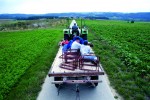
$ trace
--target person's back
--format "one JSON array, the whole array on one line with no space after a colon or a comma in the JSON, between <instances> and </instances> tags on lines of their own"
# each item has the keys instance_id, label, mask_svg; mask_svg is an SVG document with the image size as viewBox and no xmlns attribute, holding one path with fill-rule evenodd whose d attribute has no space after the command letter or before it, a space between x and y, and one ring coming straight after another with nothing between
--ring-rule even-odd
<instances>
[{"instance_id":1,"label":"person's back","mask_svg":"<svg viewBox=\"0 0 150 100\"><path fill-rule=\"evenodd\" d=\"M72 43L71 48L72 49L80 49L81 48L81 44L79 43L80 41L81 40L77 37L75 41Z\"/></svg>"},{"instance_id":2,"label":"person's back","mask_svg":"<svg viewBox=\"0 0 150 100\"><path fill-rule=\"evenodd\" d=\"M74 35L76 36L79 36L79 32L78 27L75 22L73 27L72 25L72 36L73 34L72 38ZM74 34L75 32L76 34Z\"/></svg>"},{"instance_id":3,"label":"person's back","mask_svg":"<svg viewBox=\"0 0 150 100\"><path fill-rule=\"evenodd\" d=\"M86 41L84 41L84 45L82 45L80 49L81 55L82 55L84 59L88 59L92 61L97 61L97 57L95 55L91 55L91 53L93 53L90 47L89 45L88 47L88 42Z\"/></svg>"},{"instance_id":4,"label":"person's back","mask_svg":"<svg viewBox=\"0 0 150 100\"><path fill-rule=\"evenodd\" d=\"M75 23L72 27L72 30L78 30L78 27Z\"/></svg>"},{"instance_id":5,"label":"person's back","mask_svg":"<svg viewBox=\"0 0 150 100\"><path fill-rule=\"evenodd\" d=\"M80 49L81 55L89 55L91 52L91 48L87 45L82 45Z\"/></svg>"},{"instance_id":6,"label":"person's back","mask_svg":"<svg viewBox=\"0 0 150 100\"><path fill-rule=\"evenodd\" d=\"M84 41L81 37L77 36L75 36L74 38L73 36L73 41L75 41L77 37L78 38L80 39L80 44L83 44L84 42Z\"/></svg>"},{"instance_id":7,"label":"person's back","mask_svg":"<svg viewBox=\"0 0 150 100\"><path fill-rule=\"evenodd\" d=\"M67 49L70 49L73 42L73 40L70 40L67 46Z\"/></svg>"},{"instance_id":8,"label":"person's back","mask_svg":"<svg viewBox=\"0 0 150 100\"><path fill-rule=\"evenodd\" d=\"M71 46L71 49L80 49L81 45L81 44L76 41L74 41Z\"/></svg>"}]
</instances>

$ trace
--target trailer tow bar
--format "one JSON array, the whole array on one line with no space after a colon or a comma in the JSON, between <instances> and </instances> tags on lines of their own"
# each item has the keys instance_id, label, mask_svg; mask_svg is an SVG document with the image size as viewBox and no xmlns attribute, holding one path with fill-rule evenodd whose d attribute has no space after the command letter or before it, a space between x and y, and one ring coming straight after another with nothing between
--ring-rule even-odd
<instances>
[{"instance_id":1,"label":"trailer tow bar","mask_svg":"<svg viewBox=\"0 0 150 100\"><path fill-rule=\"evenodd\" d=\"M76 100L80 100L80 96L79 92L80 92L79 88L79 84L76 84Z\"/></svg>"},{"instance_id":2,"label":"trailer tow bar","mask_svg":"<svg viewBox=\"0 0 150 100\"><path fill-rule=\"evenodd\" d=\"M61 86L60 84L57 90L58 96L59 96Z\"/></svg>"}]
</instances>

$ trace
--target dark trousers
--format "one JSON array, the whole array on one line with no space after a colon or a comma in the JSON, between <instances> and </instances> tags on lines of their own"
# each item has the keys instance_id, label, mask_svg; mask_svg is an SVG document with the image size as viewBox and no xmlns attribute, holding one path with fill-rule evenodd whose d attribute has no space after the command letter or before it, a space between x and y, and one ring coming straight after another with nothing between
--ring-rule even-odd
<instances>
[{"instance_id":1,"label":"dark trousers","mask_svg":"<svg viewBox=\"0 0 150 100\"><path fill-rule=\"evenodd\" d=\"M76 32L76 36L79 36L79 30L72 30L72 35L75 35Z\"/></svg>"}]
</instances>

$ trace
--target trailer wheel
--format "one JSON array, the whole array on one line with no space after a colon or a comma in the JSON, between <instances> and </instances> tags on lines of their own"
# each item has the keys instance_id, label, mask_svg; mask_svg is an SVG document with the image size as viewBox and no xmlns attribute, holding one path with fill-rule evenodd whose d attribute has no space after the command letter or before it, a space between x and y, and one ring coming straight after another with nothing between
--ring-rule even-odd
<instances>
[{"instance_id":1,"label":"trailer wheel","mask_svg":"<svg viewBox=\"0 0 150 100\"><path fill-rule=\"evenodd\" d=\"M97 76L91 76L91 80L98 80L100 78ZM94 83L96 87L97 85L98 87L98 83Z\"/></svg>"},{"instance_id":2,"label":"trailer wheel","mask_svg":"<svg viewBox=\"0 0 150 100\"><path fill-rule=\"evenodd\" d=\"M61 81L62 79L62 77L54 77L54 81ZM55 87L58 88L59 88L60 84L55 84Z\"/></svg>"}]
</instances>

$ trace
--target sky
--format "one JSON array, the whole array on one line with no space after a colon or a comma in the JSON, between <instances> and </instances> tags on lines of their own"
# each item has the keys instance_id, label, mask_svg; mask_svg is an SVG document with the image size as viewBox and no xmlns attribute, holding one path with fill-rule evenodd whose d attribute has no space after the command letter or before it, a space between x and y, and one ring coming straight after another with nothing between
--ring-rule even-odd
<instances>
[{"instance_id":1,"label":"sky","mask_svg":"<svg viewBox=\"0 0 150 100\"><path fill-rule=\"evenodd\" d=\"M0 0L0 14L7 13L12 14L16 13L33 14L37 14L54 13L71 12L123 12L127 13L134 12L150 12L150 0Z\"/></svg>"}]
</instances>

